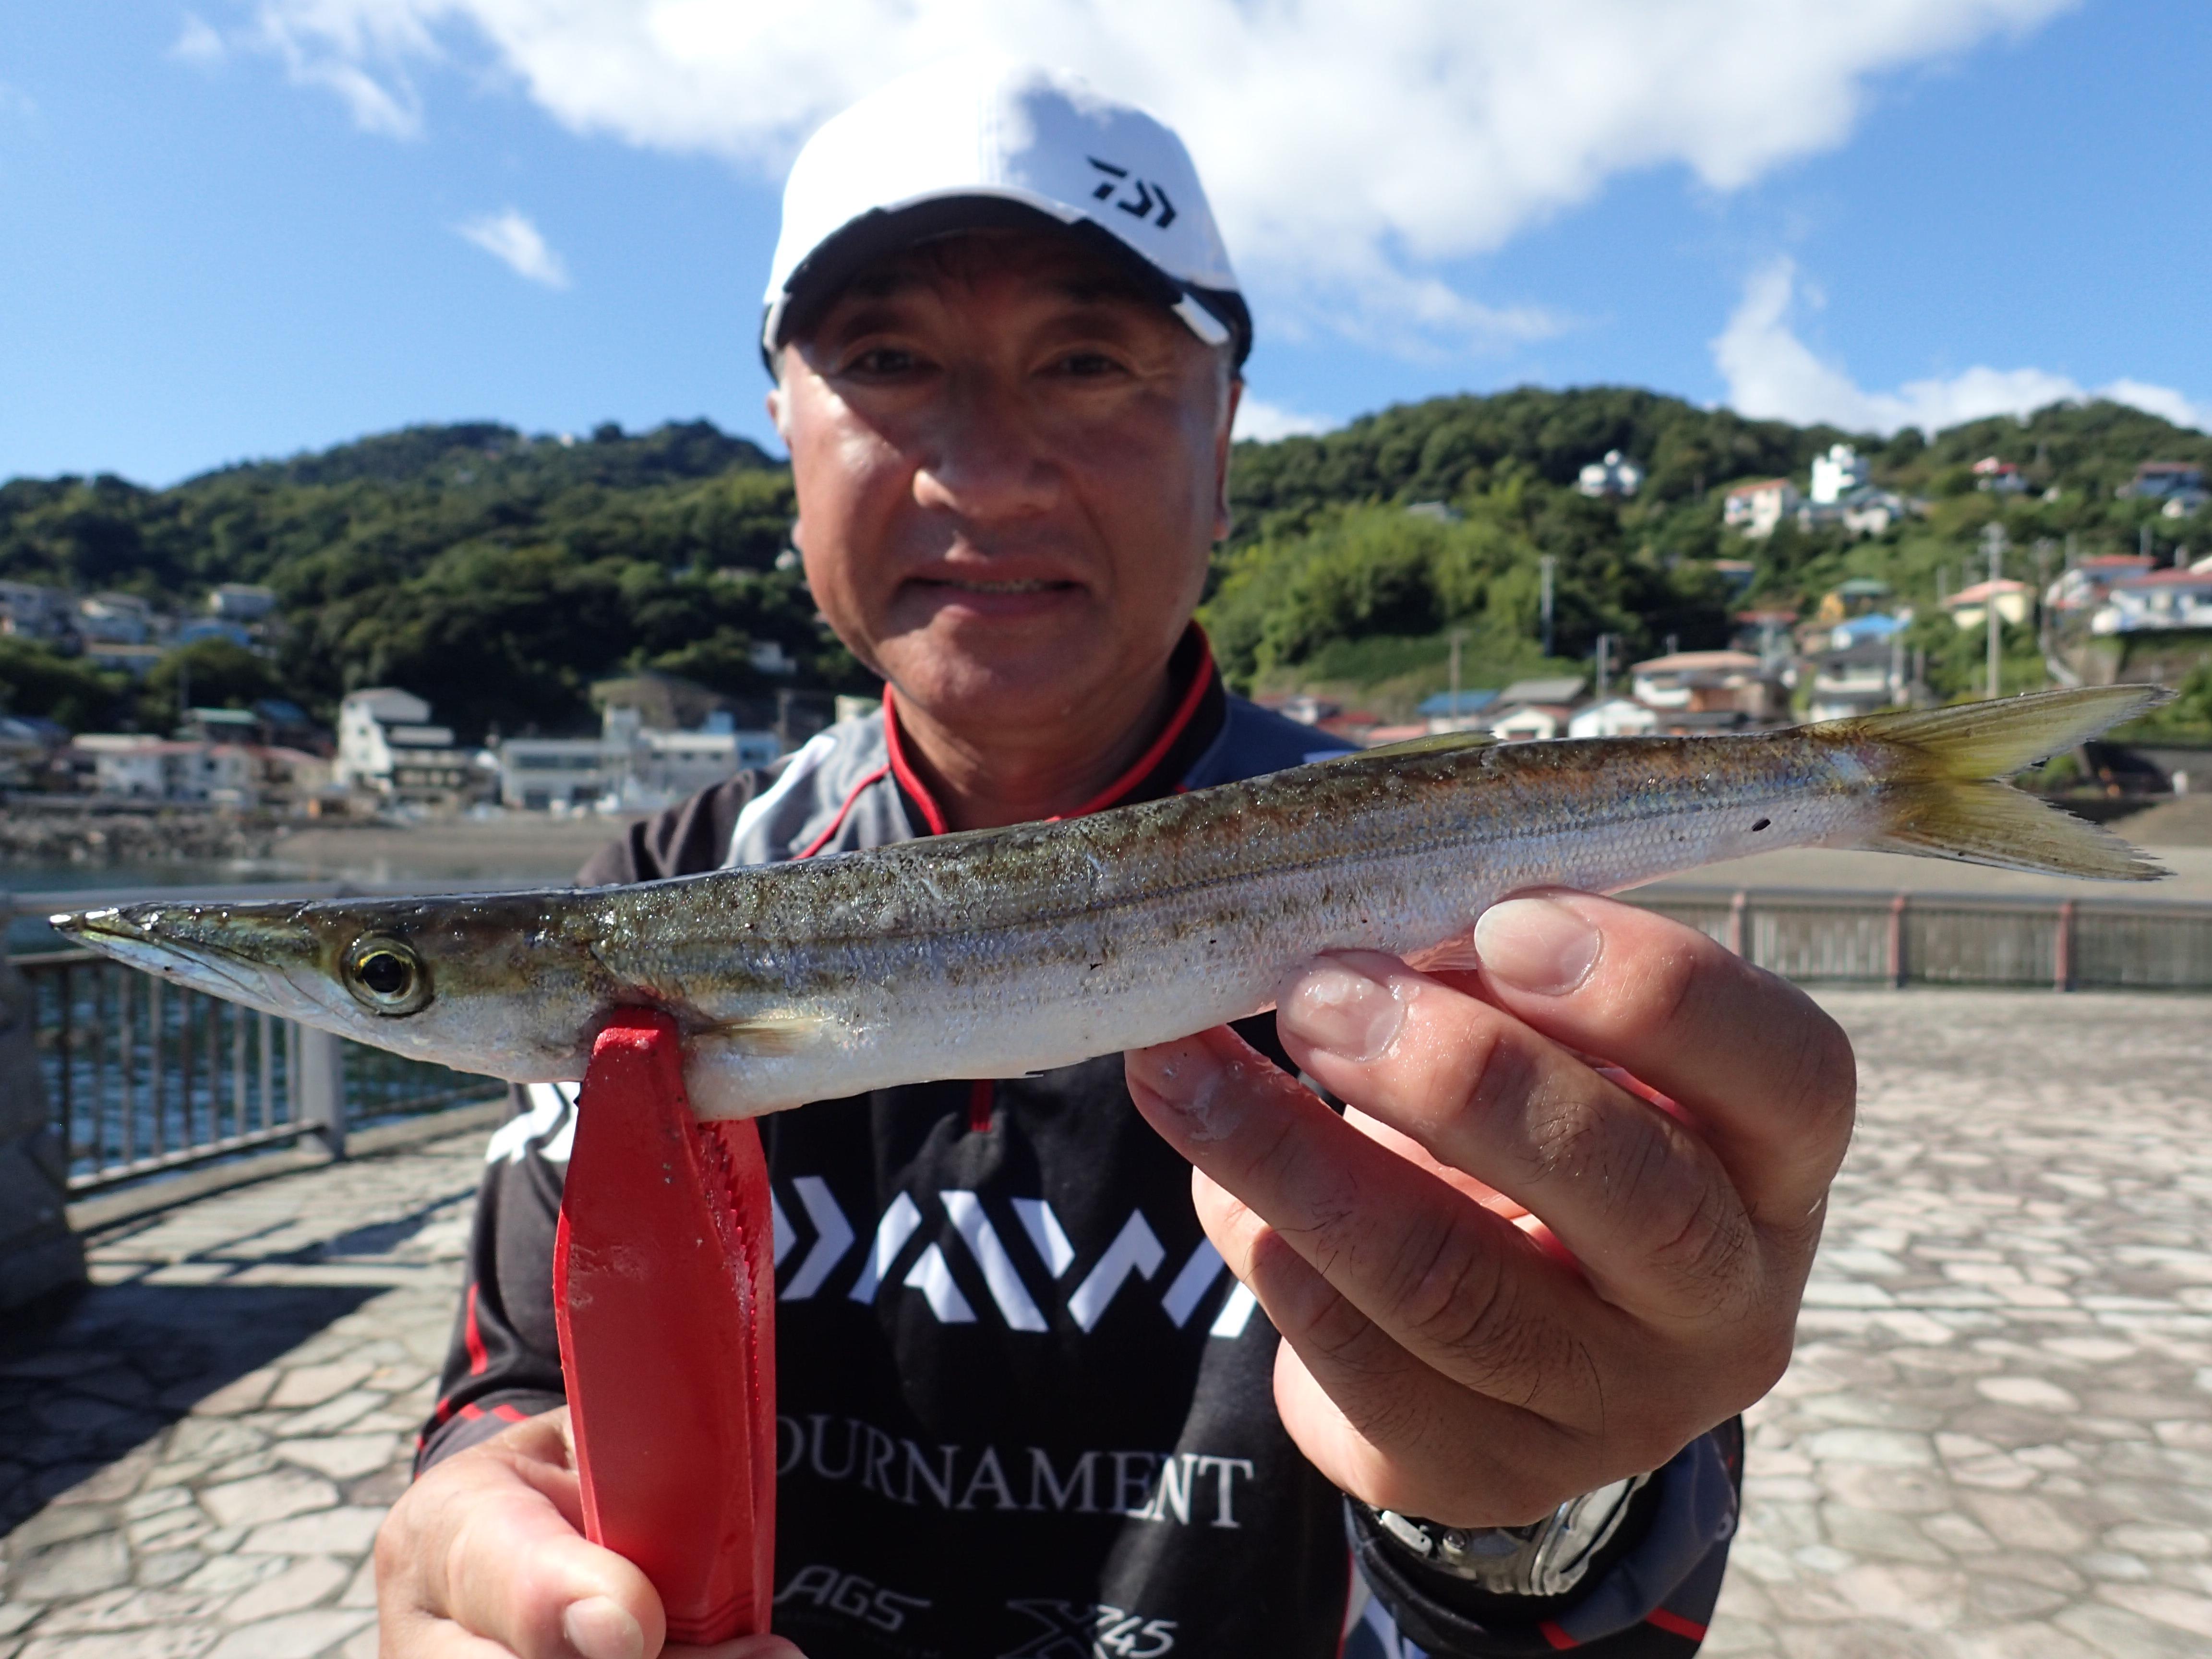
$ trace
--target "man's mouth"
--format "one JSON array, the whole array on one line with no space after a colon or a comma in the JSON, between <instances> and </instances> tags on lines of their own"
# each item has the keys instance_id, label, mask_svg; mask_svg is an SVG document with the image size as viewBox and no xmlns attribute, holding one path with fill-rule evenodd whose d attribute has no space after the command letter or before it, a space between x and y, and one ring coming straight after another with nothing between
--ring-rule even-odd
<instances>
[{"instance_id":1,"label":"man's mouth","mask_svg":"<svg viewBox=\"0 0 2212 1659\"><path fill-rule=\"evenodd\" d=\"M1022 594L1044 592L1073 586L1073 583L1042 579L997 581L926 578L919 580L919 585L983 594Z\"/></svg>"}]
</instances>

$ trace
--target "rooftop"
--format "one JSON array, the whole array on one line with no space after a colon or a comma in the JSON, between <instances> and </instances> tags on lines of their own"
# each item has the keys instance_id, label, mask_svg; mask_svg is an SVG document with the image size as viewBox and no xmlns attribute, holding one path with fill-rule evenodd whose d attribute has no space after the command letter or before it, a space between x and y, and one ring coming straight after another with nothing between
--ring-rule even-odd
<instances>
[{"instance_id":1,"label":"rooftop","mask_svg":"<svg viewBox=\"0 0 2212 1659\"><path fill-rule=\"evenodd\" d=\"M1534 677L1511 683L1497 694L1498 703L1553 705L1570 703L1581 695L1587 683L1587 676Z\"/></svg>"},{"instance_id":2,"label":"rooftop","mask_svg":"<svg viewBox=\"0 0 2212 1659\"><path fill-rule=\"evenodd\" d=\"M1715 650L1695 652L1681 652L1650 659L1632 665L1632 672L1638 675L1650 674L1756 671L1761 665L1761 658L1753 653L1730 650Z\"/></svg>"}]
</instances>

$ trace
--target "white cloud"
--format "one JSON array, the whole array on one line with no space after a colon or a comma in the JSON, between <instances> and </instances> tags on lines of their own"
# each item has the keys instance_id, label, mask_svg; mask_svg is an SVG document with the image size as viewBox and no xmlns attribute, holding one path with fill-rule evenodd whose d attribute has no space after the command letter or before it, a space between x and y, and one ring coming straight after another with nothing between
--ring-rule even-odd
<instances>
[{"instance_id":1,"label":"white cloud","mask_svg":"<svg viewBox=\"0 0 2212 1659\"><path fill-rule=\"evenodd\" d=\"M1232 434L1238 440L1269 441L1292 435L1315 435L1332 429L1338 422L1328 418L1298 412L1248 395L1240 399Z\"/></svg>"},{"instance_id":2,"label":"white cloud","mask_svg":"<svg viewBox=\"0 0 2212 1659\"><path fill-rule=\"evenodd\" d=\"M202 68L210 68L222 63L228 55L228 48L221 34L195 12L185 12L178 37L168 51L170 57Z\"/></svg>"},{"instance_id":3,"label":"white cloud","mask_svg":"<svg viewBox=\"0 0 2212 1659\"><path fill-rule=\"evenodd\" d=\"M1540 314L1492 311L1433 279L1435 262L1491 250L1528 225L1584 200L1621 172L1680 165L1715 189L1737 188L1788 159L1835 147L1850 134L1872 76L2037 27L2079 0L1390 0L1255 6L1247 0L821 0L790 6L707 0L259 0L261 29L295 78L337 91L366 129L404 135L421 131L423 105L413 76L470 37L543 108L569 128L669 151L716 154L772 178L821 119L901 70L981 47L1079 68L1105 89L1138 99L1176 123L1193 148L1249 283L1285 313L1376 338L1455 348L1521 338L1556 325Z\"/></svg>"},{"instance_id":4,"label":"white cloud","mask_svg":"<svg viewBox=\"0 0 2212 1659\"><path fill-rule=\"evenodd\" d=\"M1799 284L1794 261L1778 257L1755 270L1723 332L1711 343L1715 361L1728 386L1727 403L1743 415L1805 423L1826 422L1844 428L1888 434L1911 425L1930 434L1970 420L2001 414L2022 416L2056 402L2100 397L2142 409L2183 425L2212 430L2212 410L2193 404L2180 392L2124 378L2091 391L2066 375L2030 367L2002 370L1978 365L1948 378L1909 381L1893 392L1862 390L1840 365L1821 360L1796 334L1790 321Z\"/></svg>"},{"instance_id":5,"label":"white cloud","mask_svg":"<svg viewBox=\"0 0 2212 1659\"><path fill-rule=\"evenodd\" d=\"M511 206L499 213L483 215L455 227L458 234L495 257L524 279L556 289L566 289L570 282L564 261L548 244L532 220Z\"/></svg>"}]
</instances>

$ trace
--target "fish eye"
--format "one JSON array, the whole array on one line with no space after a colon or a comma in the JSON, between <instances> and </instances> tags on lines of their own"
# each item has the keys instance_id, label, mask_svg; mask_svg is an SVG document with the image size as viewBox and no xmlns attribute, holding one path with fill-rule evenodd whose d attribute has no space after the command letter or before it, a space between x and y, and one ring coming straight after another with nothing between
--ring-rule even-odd
<instances>
[{"instance_id":1,"label":"fish eye","mask_svg":"<svg viewBox=\"0 0 2212 1659\"><path fill-rule=\"evenodd\" d=\"M344 955L343 977L347 988L357 1001L380 1015L401 1018L419 1012L433 1000L428 966L410 946L392 938L371 937L357 941Z\"/></svg>"}]
</instances>

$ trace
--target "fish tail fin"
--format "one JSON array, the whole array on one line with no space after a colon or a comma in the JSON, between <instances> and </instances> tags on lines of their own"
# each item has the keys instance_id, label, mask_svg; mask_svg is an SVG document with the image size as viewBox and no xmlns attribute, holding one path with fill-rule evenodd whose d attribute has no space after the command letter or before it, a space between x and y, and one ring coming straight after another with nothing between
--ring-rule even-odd
<instances>
[{"instance_id":1,"label":"fish tail fin","mask_svg":"<svg viewBox=\"0 0 2212 1659\"><path fill-rule=\"evenodd\" d=\"M1858 843L1869 848L1949 859L2027 872L2106 879L2149 880L2168 872L2121 837L2029 796L2000 781L2021 769L2074 746L2170 700L2173 693L2157 685L2064 689L1938 709L1877 714L1809 727L1807 735L1831 744L1879 745L1885 752L1879 771L1891 781L1878 793L1884 822Z\"/></svg>"},{"instance_id":2,"label":"fish tail fin","mask_svg":"<svg viewBox=\"0 0 2212 1659\"><path fill-rule=\"evenodd\" d=\"M1858 844L1871 849L1935 857L2030 872L2116 880L2154 880L2169 872L2120 836L1998 781L1910 783L1881 792L1885 824Z\"/></svg>"},{"instance_id":3,"label":"fish tail fin","mask_svg":"<svg viewBox=\"0 0 2212 1659\"><path fill-rule=\"evenodd\" d=\"M2149 684L2055 690L1938 708L1878 714L1810 726L1805 734L1818 740L1846 744L1873 743L1905 751L1887 771L1901 781L1976 781L2002 778L2094 738L2104 731L2172 700L2172 690Z\"/></svg>"}]
</instances>

